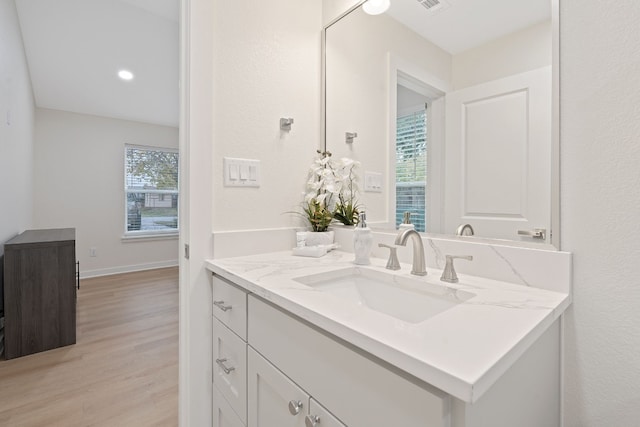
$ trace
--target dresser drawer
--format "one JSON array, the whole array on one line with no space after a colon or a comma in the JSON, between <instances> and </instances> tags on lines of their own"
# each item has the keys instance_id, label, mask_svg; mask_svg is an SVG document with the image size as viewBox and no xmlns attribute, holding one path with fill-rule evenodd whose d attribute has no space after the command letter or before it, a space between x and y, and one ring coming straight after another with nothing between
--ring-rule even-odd
<instances>
[{"instance_id":1,"label":"dresser drawer","mask_svg":"<svg viewBox=\"0 0 640 427\"><path fill-rule=\"evenodd\" d=\"M247 293L219 276L213 274L213 315L233 331L244 340L246 341L247 331Z\"/></svg>"},{"instance_id":2,"label":"dresser drawer","mask_svg":"<svg viewBox=\"0 0 640 427\"><path fill-rule=\"evenodd\" d=\"M247 344L228 328L218 320L213 318L213 381L214 385L226 399L241 421L246 425L247 409Z\"/></svg>"}]
</instances>

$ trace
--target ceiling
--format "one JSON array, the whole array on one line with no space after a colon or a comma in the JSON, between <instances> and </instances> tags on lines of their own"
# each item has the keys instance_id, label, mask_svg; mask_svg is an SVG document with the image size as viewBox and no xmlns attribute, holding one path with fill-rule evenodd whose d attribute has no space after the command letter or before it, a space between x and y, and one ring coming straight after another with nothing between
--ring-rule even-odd
<instances>
[{"instance_id":1,"label":"ceiling","mask_svg":"<svg viewBox=\"0 0 640 427\"><path fill-rule=\"evenodd\" d=\"M18 12L36 103L39 107L178 127L179 111L179 0L15 0ZM416 0L393 0L388 13L448 52L455 54L550 17L550 0L441 0L442 6L428 11ZM121 68L134 72L135 78L127 83L119 79L116 74Z\"/></svg>"},{"instance_id":2,"label":"ceiling","mask_svg":"<svg viewBox=\"0 0 640 427\"><path fill-rule=\"evenodd\" d=\"M39 107L177 127L179 116L179 0L16 0L16 4L36 103ZM116 76L120 69L130 70L136 76L130 81L123 81Z\"/></svg>"},{"instance_id":3,"label":"ceiling","mask_svg":"<svg viewBox=\"0 0 640 427\"><path fill-rule=\"evenodd\" d=\"M428 10L420 4L425 0L391 0L391 5L387 13L416 32L448 52L454 55L492 40L549 19L551 15L551 0L439 0L441 5Z\"/></svg>"}]
</instances>

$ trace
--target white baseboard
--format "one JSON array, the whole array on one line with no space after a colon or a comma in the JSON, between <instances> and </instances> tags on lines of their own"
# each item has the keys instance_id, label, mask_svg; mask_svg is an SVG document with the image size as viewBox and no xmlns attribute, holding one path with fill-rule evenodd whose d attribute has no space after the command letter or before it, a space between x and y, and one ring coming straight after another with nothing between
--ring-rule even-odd
<instances>
[{"instance_id":1,"label":"white baseboard","mask_svg":"<svg viewBox=\"0 0 640 427\"><path fill-rule=\"evenodd\" d=\"M80 271L80 279L88 278L112 275L117 274L132 272L142 271L160 268L173 267L178 266L178 259L174 260L162 261L157 262L133 265L125 266L121 266L94 270Z\"/></svg>"}]
</instances>

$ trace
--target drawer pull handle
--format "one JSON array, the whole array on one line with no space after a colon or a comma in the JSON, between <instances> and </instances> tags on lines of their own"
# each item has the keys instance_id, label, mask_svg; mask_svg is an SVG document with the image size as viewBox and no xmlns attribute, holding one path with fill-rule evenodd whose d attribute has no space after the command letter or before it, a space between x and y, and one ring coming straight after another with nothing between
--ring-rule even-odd
<instances>
[{"instance_id":1,"label":"drawer pull handle","mask_svg":"<svg viewBox=\"0 0 640 427\"><path fill-rule=\"evenodd\" d=\"M314 427L318 426L319 423L320 425L320 417L316 415L307 415L305 418L305 426L308 427Z\"/></svg>"},{"instance_id":2,"label":"drawer pull handle","mask_svg":"<svg viewBox=\"0 0 640 427\"><path fill-rule=\"evenodd\" d=\"M536 228L537 229L529 230L518 230L517 233L519 235L530 237L538 239L543 239L543 241L546 237L546 229L542 229Z\"/></svg>"},{"instance_id":3,"label":"drawer pull handle","mask_svg":"<svg viewBox=\"0 0 640 427\"><path fill-rule=\"evenodd\" d=\"M235 370L235 367L228 367L225 365L225 361L226 363L228 359L227 358L224 358L220 359L216 359L216 362L226 374L230 374L231 372Z\"/></svg>"},{"instance_id":4,"label":"drawer pull handle","mask_svg":"<svg viewBox=\"0 0 640 427\"><path fill-rule=\"evenodd\" d=\"M289 411L294 416L299 414L302 407L303 407L303 403L301 401L291 400L288 405Z\"/></svg>"},{"instance_id":5,"label":"drawer pull handle","mask_svg":"<svg viewBox=\"0 0 640 427\"><path fill-rule=\"evenodd\" d=\"M214 301L214 305L220 309L221 310L225 312L232 309L232 306L228 305L225 305L225 302L221 300L222 301Z\"/></svg>"}]
</instances>

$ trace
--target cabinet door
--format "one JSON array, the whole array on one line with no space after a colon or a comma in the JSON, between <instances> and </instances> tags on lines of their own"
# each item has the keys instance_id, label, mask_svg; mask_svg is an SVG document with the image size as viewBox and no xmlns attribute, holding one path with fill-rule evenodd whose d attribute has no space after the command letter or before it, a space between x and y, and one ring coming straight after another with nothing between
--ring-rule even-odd
<instances>
[{"instance_id":1,"label":"cabinet door","mask_svg":"<svg viewBox=\"0 0 640 427\"><path fill-rule=\"evenodd\" d=\"M341 422L317 402L313 398L309 398L309 413L306 417L306 427L346 427L346 425Z\"/></svg>"},{"instance_id":2,"label":"cabinet door","mask_svg":"<svg viewBox=\"0 0 640 427\"><path fill-rule=\"evenodd\" d=\"M214 386L213 391L213 427L245 427L237 415L226 400L218 390Z\"/></svg>"},{"instance_id":3,"label":"cabinet door","mask_svg":"<svg viewBox=\"0 0 640 427\"><path fill-rule=\"evenodd\" d=\"M449 427L449 397L439 390L400 375L398 370L391 370L368 357L345 346L328 335L312 328L253 296L249 296L249 345L283 371L293 381L326 407L345 424L352 427Z\"/></svg>"},{"instance_id":4,"label":"cabinet door","mask_svg":"<svg viewBox=\"0 0 640 427\"><path fill-rule=\"evenodd\" d=\"M248 346L248 370L249 376L248 383L248 427L304 427L308 408L309 396L282 373L254 350Z\"/></svg>"}]
</instances>

